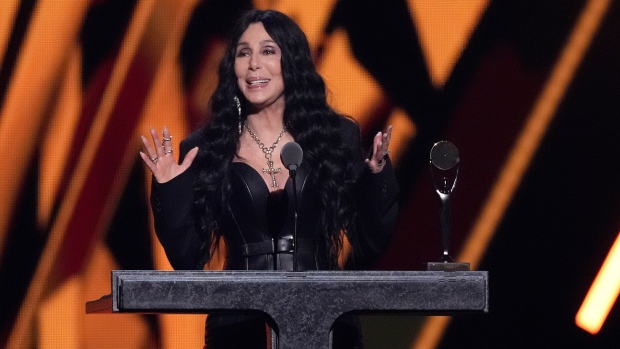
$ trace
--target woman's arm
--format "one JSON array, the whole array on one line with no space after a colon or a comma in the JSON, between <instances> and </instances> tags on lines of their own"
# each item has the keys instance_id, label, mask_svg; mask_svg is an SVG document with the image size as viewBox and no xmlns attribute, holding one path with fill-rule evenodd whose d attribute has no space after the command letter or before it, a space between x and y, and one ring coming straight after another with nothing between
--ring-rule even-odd
<instances>
[{"instance_id":1,"label":"woman's arm","mask_svg":"<svg viewBox=\"0 0 620 349\"><path fill-rule=\"evenodd\" d=\"M151 201L151 207L153 212L156 235L162 245L173 268L177 270L184 270L199 269L198 263L201 259L201 248L203 243L196 229L192 213L194 198L193 180L194 174L191 167L164 183L159 183L154 177L152 182ZM183 163L188 152L197 145L191 136L180 143L180 155L179 162Z\"/></svg>"},{"instance_id":2,"label":"woman's arm","mask_svg":"<svg viewBox=\"0 0 620 349\"><path fill-rule=\"evenodd\" d=\"M369 266L386 248L391 238L397 220L398 210L399 186L389 156L383 156L389 145L389 134L392 129L388 129L388 133L380 133L374 137L371 154L366 158L367 153L362 148L360 140L360 131L358 125L350 121L346 123L354 126L347 126L344 133L350 142L357 145L356 153L357 157L355 166L358 177L355 194L360 221L358 234L353 240L357 246L354 250L356 251L355 262L357 268L364 268ZM380 151L381 156L374 156Z\"/></svg>"}]
</instances>

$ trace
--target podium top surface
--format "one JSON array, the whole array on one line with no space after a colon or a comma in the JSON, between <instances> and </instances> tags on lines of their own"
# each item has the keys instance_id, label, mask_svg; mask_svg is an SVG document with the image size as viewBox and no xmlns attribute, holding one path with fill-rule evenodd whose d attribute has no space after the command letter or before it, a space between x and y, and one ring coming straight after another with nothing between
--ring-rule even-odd
<instances>
[{"instance_id":1,"label":"podium top surface","mask_svg":"<svg viewBox=\"0 0 620 349\"><path fill-rule=\"evenodd\" d=\"M348 312L363 313L451 314L467 312L484 313L488 311L488 274L484 271L318 271L296 272L272 271L112 271L112 294L86 304L87 312L200 313L236 311L262 312L271 318L277 329L280 347L284 349L307 349L328 348L330 327L338 317Z\"/></svg>"},{"instance_id":2,"label":"podium top surface","mask_svg":"<svg viewBox=\"0 0 620 349\"><path fill-rule=\"evenodd\" d=\"M488 273L483 271L449 272L423 271L309 271L305 272L261 271L112 271L112 295L87 303L87 312L110 310L114 312L202 312L207 313L211 310L232 309L262 310L264 303L281 304L283 297L296 303L306 298L324 298L327 303L334 297L345 297L338 305L345 311L401 311L424 312L463 311L484 312L488 311ZM398 304L403 303L391 309L386 308L385 303ZM376 299L383 299L378 304Z\"/></svg>"}]
</instances>

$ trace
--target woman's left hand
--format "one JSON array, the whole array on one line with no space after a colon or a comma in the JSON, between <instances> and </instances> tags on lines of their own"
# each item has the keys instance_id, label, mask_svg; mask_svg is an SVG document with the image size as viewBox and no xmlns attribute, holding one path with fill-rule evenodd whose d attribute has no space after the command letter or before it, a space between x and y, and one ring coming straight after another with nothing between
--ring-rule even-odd
<instances>
[{"instance_id":1,"label":"woman's left hand","mask_svg":"<svg viewBox=\"0 0 620 349\"><path fill-rule=\"evenodd\" d=\"M372 173L378 173L382 171L385 164L386 164L389 153L389 149L388 149L391 137L392 129L392 125L389 125L385 133L378 132L373 141L371 156L364 161Z\"/></svg>"}]
</instances>

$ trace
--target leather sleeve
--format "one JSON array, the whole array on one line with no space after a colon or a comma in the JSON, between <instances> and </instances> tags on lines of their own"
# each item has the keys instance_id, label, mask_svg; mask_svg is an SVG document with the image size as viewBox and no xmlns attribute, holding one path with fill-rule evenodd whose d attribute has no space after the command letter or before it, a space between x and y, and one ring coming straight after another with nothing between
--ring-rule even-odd
<instances>
[{"instance_id":1,"label":"leather sleeve","mask_svg":"<svg viewBox=\"0 0 620 349\"><path fill-rule=\"evenodd\" d=\"M348 121L344 133L350 143L358 145L356 151L358 156L355 166L358 177L356 185L356 197L360 221L357 235L351 239L356 243L354 260L355 268L369 268L376 259L385 249L389 243L397 220L398 212L399 186L395 176L394 169L389 158L386 164L381 172L374 174L365 166L366 153L361 147L359 127L354 122Z\"/></svg>"},{"instance_id":2,"label":"leather sleeve","mask_svg":"<svg viewBox=\"0 0 620 349\"><path fill-rule=\"evenodd\" d=\"M154 217L154 222L156 234L174 270L186 270L197 269L201 256L201 250L202 242L196 230L192 213L192 208L194 200L193 179L193 173L191 168L180 175L165 183L158 183L153 177L151 196L151 205ZM193 145L185 139L180 146L180 163Z\"/></svg>"}]
</instances>

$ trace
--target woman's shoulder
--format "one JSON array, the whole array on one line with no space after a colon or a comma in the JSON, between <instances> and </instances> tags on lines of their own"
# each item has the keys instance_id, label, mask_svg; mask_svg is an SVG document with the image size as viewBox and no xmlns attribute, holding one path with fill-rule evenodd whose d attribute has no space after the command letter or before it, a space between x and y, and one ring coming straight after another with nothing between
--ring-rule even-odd
<instances>
[{"instance_id":1,"label":"woman's shoulder","mask_svg":"<svg viewBox=\"0 0 620 349\"><path fill-rule=\"evenodd\" d=\"M341 133L348 139L356 139L360 137L360 128L356 120L351 117L343 115L340 115L339 117Z\"/></svg>"},{"instance_id":2,"label":"woman's shoulder","mask_svg":"<svg viewBox=\"0 0 620 349\"><path fill-rule=\"evenodd\" d=\"M191 149L197 146L200 146L203 142L203 128L198 128L190 133L190 134L181 141L181 144L182 148Z\"/></svg>"},{"instance_id":3,"label":"woman's shoulder","mask_svg":"<svg viewBox=\"0 0 620 349\"><path fill-rule=\"evenodd\" d=\"M345 115L339 115L339 119L341 127L341 128L346 129L359 129L359 126L356 120L349 116Z\"/></svg>"}]
</instances>

